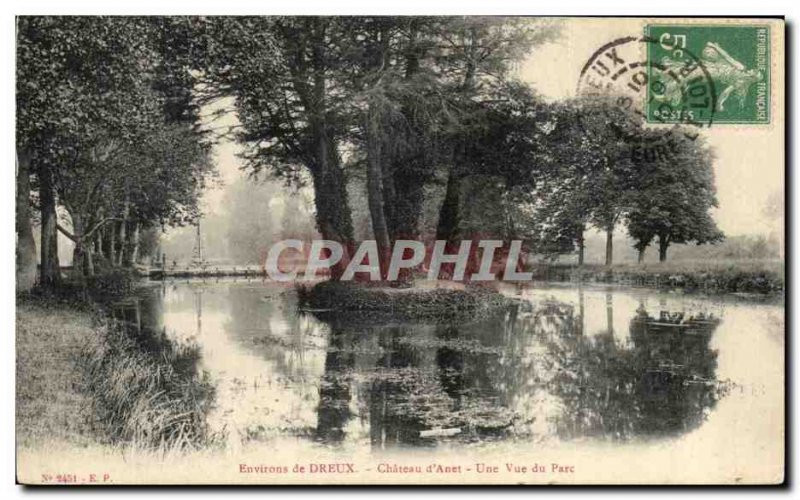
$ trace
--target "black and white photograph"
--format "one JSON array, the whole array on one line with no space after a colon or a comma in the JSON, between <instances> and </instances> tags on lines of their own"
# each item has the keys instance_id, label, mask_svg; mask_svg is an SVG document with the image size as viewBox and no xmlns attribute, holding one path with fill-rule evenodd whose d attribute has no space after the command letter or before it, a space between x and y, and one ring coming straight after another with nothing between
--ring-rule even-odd
<instances>
[{"instance_id":1,"label":"black and white photograph","mask_svg":"<svg viewBox=\"0 0 800 500\"><path fill-rule=\"evenodd\" d=\"M58 486L187 485L781 485L786 479L786 37L783 17L574 17L503 15L25 15L14 16L15 308L15 473L18 484Z\"/></svg>"}]
</instances>

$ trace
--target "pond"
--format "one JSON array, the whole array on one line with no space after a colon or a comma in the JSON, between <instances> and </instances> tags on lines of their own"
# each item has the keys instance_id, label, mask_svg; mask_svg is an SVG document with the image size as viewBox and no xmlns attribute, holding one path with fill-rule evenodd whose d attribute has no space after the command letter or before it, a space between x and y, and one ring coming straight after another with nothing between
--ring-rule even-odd
<instances>
[{"instance_id":1,"label":"pond","mask_svg":"<svg viewBox=\"0 0 800 500\"><path fill-rule=\"evenodd\" d=\"M652 290L543 285L506 288L503 292L517 299L514 307L472 322L401 321L319 312L300 312L293 289L265 281L191 281L153 283L142 290L133 312L126 316L144 330L163 331L175 342L195 342L201 347L196 369L208 372L216 388L215 403L207 422L234 449L287 438L329 450L345 449L371 453L386 450L571 444L579 442L608 443L670 442L692 433L715 439L730 433L747 433L751 440L763 439L761 426L782 430L784 354L784 306L780 304L657 292Z\"/></svg>"}]
</instances>

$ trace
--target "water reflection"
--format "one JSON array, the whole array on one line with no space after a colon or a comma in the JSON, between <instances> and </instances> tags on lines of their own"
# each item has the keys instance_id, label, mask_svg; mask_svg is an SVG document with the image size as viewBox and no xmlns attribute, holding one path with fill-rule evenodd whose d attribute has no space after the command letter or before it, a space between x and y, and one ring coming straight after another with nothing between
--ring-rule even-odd
<instances>
[{"instance_id":1,"label":"water reflection","mask_svg":"<svg viewBox=\"0 0 800 500\"><path fill-rule=\"evenodd\" d=\"M651 317L641 305L629 325L631 342L624 344L615 341L610 318L607 332L590 338L565 331L560 335L546 340L547 351L558 368L549 385L551 392L560 398L565 409L557 419L559 435L570 437L602 435L618 438L630 438L638 435L669 434L688 431L702 423L707 411L712 408L725 389L715 379L717 353L709 347L710 338L721 320L703 315L687 318L681 312L659 311L659 319Z\"/></svg>"},{"instance_id":2,"label":"water reflection","mask_svg":"<svg viewBox=\"0 0 800 500\"><path fill-rule=\"evenodd\" d=\"M717 380L717 351L711 341L722 320L709 306L688 303L632 301L630 297L596 292L586 297L581 290L573 302L540 295L533 297L523 295L517 306L476 321L459 323L416 322L391 318L298 313L294 294L267 285L220 283L212 285L173 285L150 295L154 303L142 317L197 339L204 346L202 363L219 381L217 423L242 442L292 435L334 447L352 444L379 449L509 440L535 443L543 440L606 439L622 440L678 435L700 426L728 387Z\"/></svg>"},{"instance_id":3,"label":"water reflection","mask_svg":"<svg viewBox=\"0 0 800 500\"><path fill-rule=\"evenodd\" d=\"M133 298L111 305L112 324L102 340L103 344L93 348L88 369L94 373L93 382L89 389L99 425L104 427L112 441L150 448L196 448L213 446L218 436L211 431L207 423L207 416L213 405L215 390L206 373L200 371L201 347L195 343L180 342L168 335L161 321L163 300L156 293Z\"/></svg>"},{"instance_id":4,"label":"water reflection","mask_svg":"<svg viewBox=\"0 0 800 500\"><path fill-rule=\"evenodd\" d=\"M716 353L708 344L721 319L703 312L693 315L665 310L652 317L642 303L630 319L628 341L621 342L614 337L613 297L606 295L605 331L589 336L583 334L585 318L569 304L547 301L535 306L527 302L478 322L440 325L430 324L371 326L324 317L319 319L331 326L330 344L321 385L317 437L332 442L343 441L347 421L352 418L351 399L354 392L363 396L358 406L368 408L371 446L384 448L396 445L430 445L443 438L470 441L522 436L551 431L566 439L597 436L618 439L679 433L697 427L725 390L715 379ZM356 353L369 351L363 343L376 337L383 354L376 361Z\"/></svg>"},{"instance_id":5,"label":"water reflection","mask_svg":"<svg viewBox=\"0 0 800 500\"><path fill-rule=\"evenodd\" d=\"M345 429L347 423L353 415L350 409L351 395L350 372L354 368L355 356L353 352L345 349L350 343L347 338L348 334L332 328L325 360L325 372L321 379L319 391L318 420L316 431L316 438L329 442L338 442L344 439L346 434Z\"/></svg>"}]
</instances>

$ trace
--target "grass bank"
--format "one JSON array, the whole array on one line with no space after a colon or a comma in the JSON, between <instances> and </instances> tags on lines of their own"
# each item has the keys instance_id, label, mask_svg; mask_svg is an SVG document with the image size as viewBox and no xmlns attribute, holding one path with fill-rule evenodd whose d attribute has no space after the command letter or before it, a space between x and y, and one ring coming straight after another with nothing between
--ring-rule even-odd
<instances>
[{"instance_id":1,"label":"grass bank","mask_svg":"<svg viewBox=\"0 0 800 500\"><path fill-rule=\"evenodd\" d=\"M213 441L205 422L205 415L213 402L213 385L195 369L199 351L195 345L177 344L148 332L140 332L139 338L126 326L110 320L96 304L83 301L68 301L51 296L32 295L18 298L16 325L17 374L16 421L17 438L20 446L52 445L61 442L87 445L91 443L167 451L201 446Z\"/></svg>"},{"instance_id":2,"label":"grass bank","mask_svg":"<svg viewBox=\"0 0 800 500\"><path fill-rule=\"evenodd\" d=\"M17 443L20 447L47 445L54 441L65 442L77 446L86 445L95 441L90 395L84 390L84 378L79 364L82 357L84 344L98 333L93 326L92 313L84 308L68 307L55 301L26 299L17 301L16 318L16 431Z\"/></svg>"},{"instance_id":3,"label":"grass bank","mask_svg":"<svg viewBox=\"0 0 800 500\"><path fill-rule=\"evenodd\" d=\"M199 374L196 365L200 357L199 347L195 344L177 344L166 338L165 333L143 332L147 339L134 338L126 328L113 322L101 327L101 334L91 337L79 362L85 377L87 391L91 396L96 422L111 443L120 443L148 449L189 449L202 447L212 443L214 439L204 419L213 402L214 388L206 374Z\"/></svg>"},{"instance_id":4,"label":"grass bank","mask_svg":"<svg viewBox=\"0 0 800 500\"><path fill-rule=\"evenodd\" d=\"M782 261L762 260L729 260L727 261L678 261L659 263L633 264L621 264L608 267L600 265L578 265L540 264L533 266L534 279L543 281L566 282L602 283L665 289L681 289L688 292L721 293L780 294L784 292L785 282L785 266Z\"/></svg>"}]
</instances>

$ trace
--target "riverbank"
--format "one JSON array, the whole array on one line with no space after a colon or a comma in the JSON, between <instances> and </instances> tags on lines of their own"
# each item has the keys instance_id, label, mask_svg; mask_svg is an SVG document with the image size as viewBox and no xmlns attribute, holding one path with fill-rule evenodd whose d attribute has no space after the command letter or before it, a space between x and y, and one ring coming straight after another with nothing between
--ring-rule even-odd
<instances>
[{"instance_id":1,"label":"riverbank","mask_svg":"<svg viewBox=\"0 0 800 500\"><path fill-rule=\"evenodd\" d=\"M197 346L174 343L156 332L135 332L127 325L107 319L106 313L93 302L78 300L69 301L52 296L28 295L17 298L16 336L17 370L16 425L18 446L24 448L35 447L109 445L151 450L198 448L214 441L205 424L205 416L213 400L213 386L195 367L200 355Z\"/></svg>"},{"instance_id":2,"label":"riverbank","mask_svg":"<svg viewBox=\"0 0 800 500\"><path fill-rule=\"evenodd\" d=\"M686 292L721 293L738 293L772 295L783 293L785 288L785 264L781 261L675 261L673 262L638 264L620 264L609 267L600 265L578 265L539 264L532 267L534 280L554 282L598 283L658 289L680 289Z\"/></svg>"}]
</instances>

